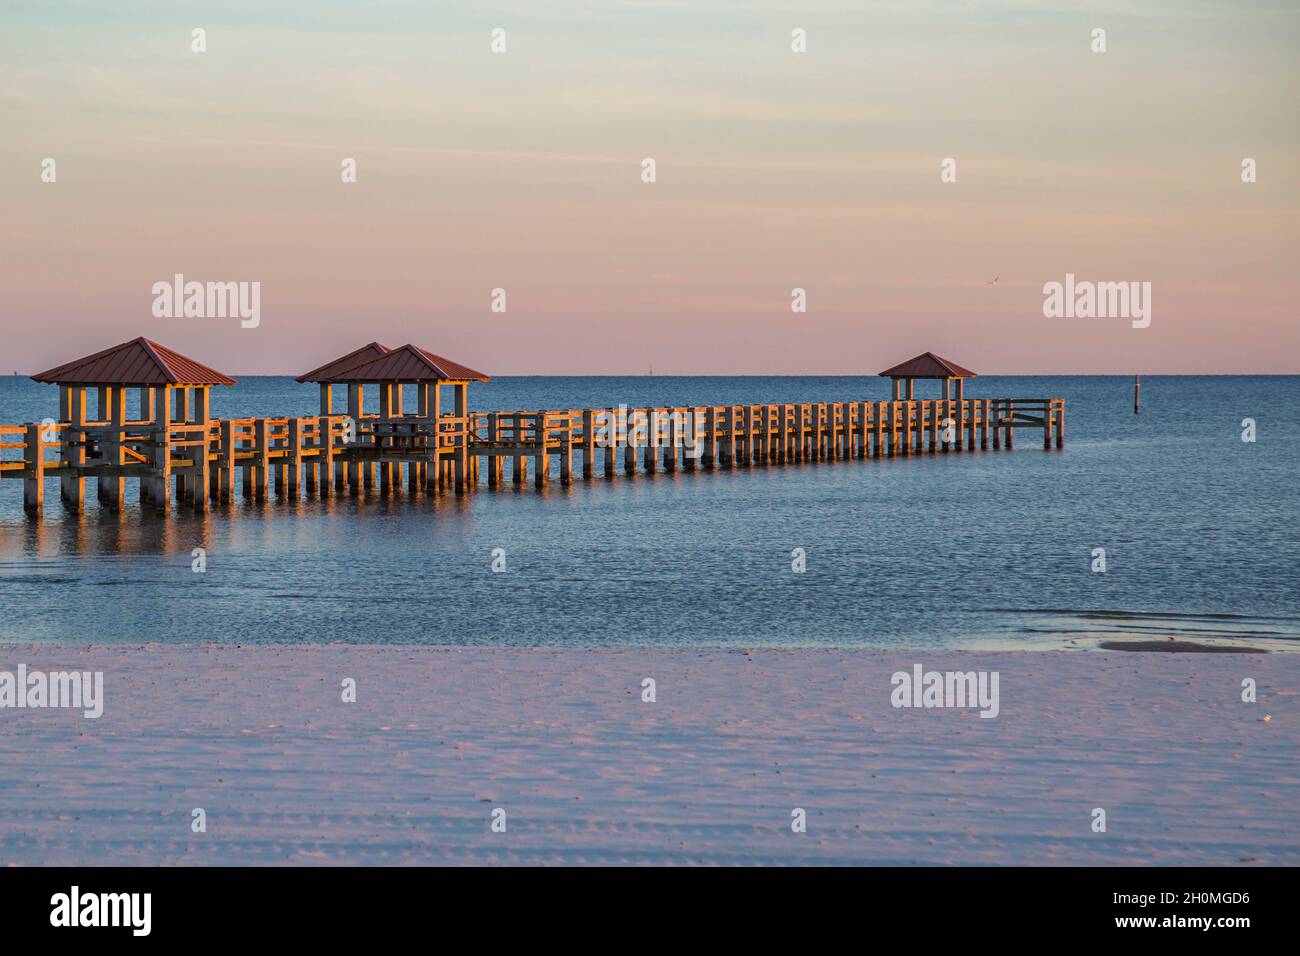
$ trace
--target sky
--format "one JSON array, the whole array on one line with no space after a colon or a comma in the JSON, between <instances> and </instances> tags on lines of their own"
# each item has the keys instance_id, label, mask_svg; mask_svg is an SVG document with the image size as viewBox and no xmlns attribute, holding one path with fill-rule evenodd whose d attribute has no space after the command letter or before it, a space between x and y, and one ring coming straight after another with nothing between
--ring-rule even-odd
<instances>
[{"instance_id":1,"label":"sky","mask_svg":"<svg viewBox=\"0 0 1300 956\"><path fill-rule=\"evenodd\" d=\"M1300 4L1259 2L789 2L556 0L494 3L4 0L0 23L0 370L30 373L143 334L232 375L300 373L371 340L415 344L491 374L869 374L928 349L982 373L1300 373L1300 143ZM260 282L260 322L246 329L236 316L155 316L153 285L180 273L189 281ZM1076 281L1151 283L1151 324L1137 329L1128 318L1045 317L1044 284ZM804 289L807 311L792 311L792 289ZM1256 182L1242 182L1244 159L1256 161ZM794 29L806 31L806 53L792 50ZM492 52L494 29L504 30L506 52ZM493 289L505 289L505 312L493 311ZM193 51L193 29L205 31L206 52ZM342 181L346 159L356 160L356 182ZM643 182L644 159L655 161L655 182ZM957 180L940 176L951 157Z\"/></svg>"}]
</instances>

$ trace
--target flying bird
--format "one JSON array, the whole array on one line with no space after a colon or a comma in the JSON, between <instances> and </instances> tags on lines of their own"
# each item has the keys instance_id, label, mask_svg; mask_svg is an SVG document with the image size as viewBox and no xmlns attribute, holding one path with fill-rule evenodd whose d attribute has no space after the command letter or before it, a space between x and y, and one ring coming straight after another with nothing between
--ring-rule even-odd
<instances>
[{"instance_id":1,"label":"flying bird","mask_svg":"<svg viewBox=\"0 0 1300 956\"><path fill-rule=\"evenodd\" d=\"M989 280L986 284L993 286L997 286L1000 276L996 276Z\"/></svg>"}]
</instances>

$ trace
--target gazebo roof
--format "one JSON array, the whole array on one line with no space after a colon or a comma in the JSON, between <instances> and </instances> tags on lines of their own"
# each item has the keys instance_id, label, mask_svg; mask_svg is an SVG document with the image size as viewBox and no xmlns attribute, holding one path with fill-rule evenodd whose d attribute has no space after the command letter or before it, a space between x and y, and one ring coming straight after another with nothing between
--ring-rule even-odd
<instances>
[{"instance_id":1,"label":"gazebo roof","mask_svg":"<svg viewBox=\"0 0 1300 956\"><path fill-rule=\"evenodd\" d=\"M363 346L345 355L335 359L311 371L297 377L296 381L301 383L310 382L331 382L344 381L349 371L389 352L388 347L376 341Z\"/></svg>"},{"instance_id":2,"label":"gazebo roof","mask_svg":"<svg viewBox=\"0 0 1300 956\"><path fill-rule=\"evenodd\" d=\"M70 385L99 386L145 386L168 385L188 386L235 385L236 380L144 337L123 343L31 376L34 381Z\"/></svg>"},{"instance_id":3,"label":"gazebo roof","mask_svg":"<svg viewBox=\"0 0 1300 956\"><path fill-rule=\"evenodd\" d=\"M349 370L340 380L354 382L412 382L438 380L443 381L488 381L490 376L410 344L406 344Z\"/></svg>"},{"instance_id":4,"label":"gazebo roof","mask_svg":"<svg viewBox=\"0 0 1300 956\"><path fill-rule=\"evenodd\" d=\"M901 378L942 379L958 377L976 377L975 373L928 351L878 374L882 377Z\"/></svg>"}]
</instances>

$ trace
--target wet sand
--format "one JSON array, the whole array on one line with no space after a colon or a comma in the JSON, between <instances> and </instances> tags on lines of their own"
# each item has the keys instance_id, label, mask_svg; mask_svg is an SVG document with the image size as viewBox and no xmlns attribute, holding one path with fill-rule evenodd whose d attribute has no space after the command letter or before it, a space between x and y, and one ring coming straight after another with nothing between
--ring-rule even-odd
<instances>
[{"instance_id":1,"label":"wet sand","mask_svg":"<svg viewBox=\"0 0 1300 956\"><path fill-rule=\"evenodd\" d=\"M1300 864L1300 765L1297 733L1300 656L1130 653L495 649L381 647L69 647L0 645L0 668L103 670L105 703L99 720L65 710L0 709L0 864ZM1000 714L988 720L969 709L895 709L891 704L891 674L919 663L927 670L998 670ZM1242 679L1257 681L1259 703L1241 702ZM206 810L207 832L190 832L193 808ZM357 702L341 701L341 681L357 680ZM791 832L793 809L806 810L807 833ZM1094 807L1106 810L1107 832L1091 831ZM656 680L656 703L641 701L645 677ZM490 829L496 808L505 811L506 833Z\"/></svg>"}]
</instances>

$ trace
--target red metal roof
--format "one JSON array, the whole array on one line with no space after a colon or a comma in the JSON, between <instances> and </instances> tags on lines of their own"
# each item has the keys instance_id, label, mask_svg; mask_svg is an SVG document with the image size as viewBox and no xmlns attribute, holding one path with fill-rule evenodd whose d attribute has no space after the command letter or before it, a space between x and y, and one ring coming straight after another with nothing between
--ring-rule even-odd
<instances>
[{"instance_id":1,"label":"red metal roof","mask_svg":"<svg viewBox=\"0 0 1300 956\"><path fill-rule=\"evenodd\" d=\"M976 377L975 373L928 351L878 374L883 377L902 378L936 378L945 379L951 377Z\"/></svg>"},{"instance_id":2,"label":"red metal roof","mask_svg":"<svg viewBox=\"0 0 1300 956\"><path fill-rule=\"evenodd\" d=\"M410 344L406 344L366 363L352 368L341 378L346 381L359 382L428 381L432 380L453 381L489 381L489 376Z\"/></svg>"},{"instance_id":3,"label":"red metal roof","mask_svg":"<svg viewBox=\"0 0 1300 956\"><path fill-rule=\"evenodd\" d=\"M344 381L349 371L389 352L390 348L378 342L372 342L296 378L297 382L325 382Z\"/></svg>"},{"instance_id":4,"label":"red metal roof","mask_svg":"<svg viewBox=\"0 0 1300 956\"><path fill-rule=\"evenodd\" d=\"M74 385L138 386L157 385L235 385L236 380L146 338L141 337L31 376L35 381Z\"/></svg>"}]
</instances>

